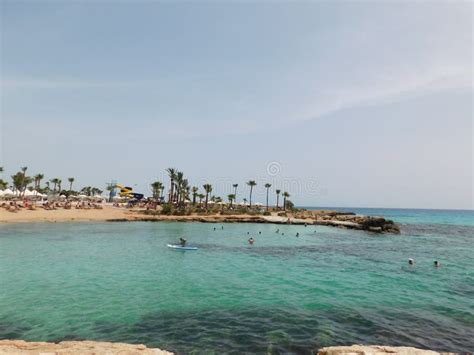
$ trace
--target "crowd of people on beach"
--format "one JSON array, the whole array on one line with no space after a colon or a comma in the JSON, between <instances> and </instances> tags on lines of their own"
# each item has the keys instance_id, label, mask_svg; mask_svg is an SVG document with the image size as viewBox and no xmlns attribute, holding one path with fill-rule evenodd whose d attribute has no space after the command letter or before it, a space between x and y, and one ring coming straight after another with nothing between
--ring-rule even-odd
<instances>
[{"instance_id":1,"label":"crowd of people on beach","mask_svg":"<svg viewBox=\"0 0 474 355\"><path fill-rule=\"evenodd\" d=\"M60 200L50 201L48 200L37 203L36 201L32 201L25 199L21 201L14 200L2 202L0 206L1 207L10 212L17 212L23 210L34 210L38 208L41 208L45 210L72 209L73 205L73 201L69 200ZM86 201L82 200L84 201L79 201L74 205L75 209L101 209L103 208L102 204L97 202L91 201Z\"/></svg>"}]
</instances>

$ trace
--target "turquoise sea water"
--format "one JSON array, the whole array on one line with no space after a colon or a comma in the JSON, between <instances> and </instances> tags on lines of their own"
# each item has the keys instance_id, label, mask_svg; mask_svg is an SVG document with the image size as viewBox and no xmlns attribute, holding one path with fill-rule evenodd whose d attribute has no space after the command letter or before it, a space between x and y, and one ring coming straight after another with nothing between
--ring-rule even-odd
<instances>
[{"instance_id":1,"label":"turquoise sea water","mask_svg":"<svg viewBox=\"0 0 474 355\"><path fill-rule=\"evenodd\" d=\"M474 350L474 212L464 211L378 210L377 215L387 215L402 224L401 235L383 235L325 227L247 224L220 224L186 223L57 223L0 225L0 339L11 338L52 341L68 339L89 339L140 343L181 353L284 353L309 354L322 346L359 343L413 346L438 350L466 352ZM183 236L200 250L189 252L171 250L165 246ZM246 243L250 234L257 242L251 247ZM407 265L407 258L415 258L416 264L412 268ZM434 259L441 260L442 268L433 268Z\"/></svg>"}]
</instances>

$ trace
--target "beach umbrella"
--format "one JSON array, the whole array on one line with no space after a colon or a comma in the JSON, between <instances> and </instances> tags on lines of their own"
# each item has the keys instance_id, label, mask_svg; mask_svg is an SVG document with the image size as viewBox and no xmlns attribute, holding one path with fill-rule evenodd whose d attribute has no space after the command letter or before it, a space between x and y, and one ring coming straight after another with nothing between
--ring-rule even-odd
<instances>
[{"instance_id":1,"label":"beach umbrella","mask_svg":"<svg viewBox=\"0 0 474 355\"><path fill-rule=\"evenodd\" d=\"M13 196L15 195L13 191L11 189L7 188L7 189L3 191L4 196Z\"/></svg>"},{"instance_id":2,"label":"beach umbrella","mask_svg":"<svg viewBox=\"0 0 474 355\"><path fill-rule=\"evenodd\" d=\"M31 191L27 189L28 190L25 190L24 196L34 196L34 193Z\"/></svg>"},{"instance_id":3,"label":"beach umbrella","mask_svg":"<svg viewBox=\"0 0 474 355\"><path fill-rule=\"evenodd\" d=\"M88 197L86 195L82 194L81 194L77 196L79 199L85 199Z\"/></svg>"},{"instance_id":4,"label":"beach umbrella","mask_svg":"<svg viewBox=\"0 0 474 355\"><path fill-rule=\"evenodd\" d=\"M263 206L263 204L258 202L254 203L254 206Z\"/></svg>"},{"instance_id":5,"label":"beach umbrella","mask_svg":"<svg viewBox=\"0 0 474 355\"><path fill-rule=\"evenodd\" d=\"M4 195L4 191L2 190L0 190L0 196L3 196Z\"/></svg>"}]
</instances>

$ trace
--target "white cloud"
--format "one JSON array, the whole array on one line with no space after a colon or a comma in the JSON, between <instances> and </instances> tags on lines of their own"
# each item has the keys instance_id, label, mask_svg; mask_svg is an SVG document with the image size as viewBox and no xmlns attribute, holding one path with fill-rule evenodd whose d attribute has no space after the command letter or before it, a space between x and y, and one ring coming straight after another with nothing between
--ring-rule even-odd
<instances>
[{"instance_id":1,"label":"white cloud","mask_svg":"<svg viewBox=\"0 0 474 355\"><path fill-rule=\"evenodd\" d=\"M309 107L297 117L292 118L296 121L312 120L328 114L349 108L382 104L445 90L462 89L473 88L472 78L473 74L471 68L450 67L448 66L443 68L431 68L422 72L404 74L380 76L376 79L366 83L362 83L358 86L338 87L333 89L329 88L319 92L314 98L314 104Z\"/></svg>"}]
</instances>

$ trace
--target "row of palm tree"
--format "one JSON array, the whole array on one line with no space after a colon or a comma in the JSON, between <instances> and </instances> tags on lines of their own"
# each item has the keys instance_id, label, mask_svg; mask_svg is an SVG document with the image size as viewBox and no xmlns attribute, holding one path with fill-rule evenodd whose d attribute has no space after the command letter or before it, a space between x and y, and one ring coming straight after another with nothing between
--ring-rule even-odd
<instances>
[{"instance_id":1,"label":"row of palm tree","mask_svg":"<svg viewBox=\"0 0 474 355\"><path fill-rule=\"evenodd\" d=\"M196 205L196 199L199 198L201 204L202 199L205 198L205 207L207 211L210 197L213 189L211 184L207 183L202 186L204 190L205 194L200 194L197 186L190 187L187 179L185 179L183 173L174 168L168 168L167 171L170 181L170 185L168 197L168 203L173 205L182 206L185 201L189 199L190 191L192 194L192 204ZM157 181L151 184L154 197L161 196L161 192L164 190L164 186L161 182ZM249 207L252 208L252 200L253 190L257 185L256 181L251 180L246 183L250 188L249 195ZM238 184L234 183L232 186L234 189L234 193L227 195L231 208L234 201L236 201ZM266 193L266 208L269 209L269 190L272 185L269 183L265 183ZM288 192L283 192L282 196L284 197L283 209L286 209L286 202L290 195ZM276 189L277 199L276 209L279 209L279 199L281 191L282 190ZM247 202L245 198L243 202Z\"/></svg>"},{"instance_id":2,"label":"row of palm tree","mask_svg":"<svg viewBox=\"0 0 474 355\"><path fill-rule=\"evenodd\" d=\"M199 204L202 205L202 200L205 199L205 208L208 209L208 204L210 199L214 202L223 201L218 197L211 196L213 189L212 185L208 183L202 186L204 190L205 194L199 192L199 188L196 186L191 187L183 172L179 171L174 168L167 168L167 172L170 179L170 185L168 197L168 203L179 207L183 206L185 201L189 199L192 193L192 204L196 205L197 199L199 199ZM38 174L32 177L26 176L27 167L22 167L18 173L12 176L13 184L16 189L24 194L26 188L30 183L34 183L34 190L41 190L41 182L44 178L44 174ZM153 198L160 200L165 188L163 182L156 181L151 184ZM61 193L62 180L58 178L53 178L46 182L46 191L51 191L50 184L53 184L52 193ZM254 189L257 185L256 181L250 179L246 184L250 187L249 194L249 207L252 208L252 197ZM88 186L82 189L81 192L89 196L95 193L103 193L100 189ZM236 199L238 184L233 184L234 193L227 195L231 208ZM266 209L269 210L269 191L272 185L267 182L264 186L266 190ZM276 209L279 210L279 201L281 190L276 188ZM282 195L284 199L283 204L283 209L286 210L286 202L290 195L288 192L283 192ZM73 192L74 177L68 177L69 187L69 192ZM8 185L6 182L0 179L0 188L5 189ZM0 167L0 173L3 172L3 167ZM248 200L244 198L245 204Z\"/></svg>"},{"instance_id":3,"label":"row of palm tree","mask_svg":"<svg viewBox=\"0 0 474 355\"><path fill-rule=\"evenodd\" d=\"M62 180L59 178L53 178L45 182L45 186L43 189L41 186L41 182L44 180L45 176L43 173L39 173L33 176L27 176L26 173L29 168L25 166L20 168L20 170L16 174L11 176L14 189L20 192L20 196L24 196L26 189L28 185L33 184L32 188L37 191L47 192L51 192L54 194L64 192L73 192L73 184L76 178L72 177L68 177L67 180L69 183L69 191L62 190ZM96 193L103 192L99 189L94 187L85 187L86 191L93 191L91 192ZM5 189L8 187L8 183L0 178L0 189ZM4 169L3 167L0 167L0 173L3 173ZM51 189L51 184L53 185Z\"/></svg>"}]
</instances>

